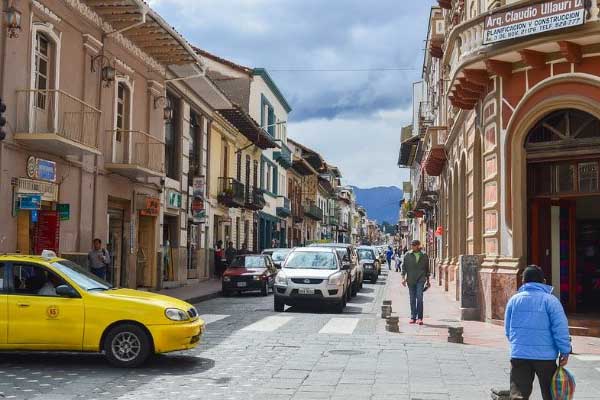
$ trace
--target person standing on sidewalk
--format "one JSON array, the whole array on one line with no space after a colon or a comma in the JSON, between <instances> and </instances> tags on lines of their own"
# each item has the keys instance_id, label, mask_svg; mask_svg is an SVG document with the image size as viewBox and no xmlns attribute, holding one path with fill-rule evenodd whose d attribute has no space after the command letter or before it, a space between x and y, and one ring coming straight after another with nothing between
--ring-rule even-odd
<instances>
[{"instance_id":1,"label":"person standing on sidewalk","mask_svg":"<svg viewBox=\"0 0 600 400\"><path fill-rule=\"evenodd\" d=\"M107 250L102 248L102 243L101 239L97 238L93 240L93 249L89 252L87 257L88 261L88 265L92 273L101 279L106 280L108 267L110 264L110 256Z\"/></svg>"},{"instance_id":2,"label":"person standing on sidewalk","mask_svg":"<svg viewBox=\"0 0 600 400\"><path fill-rule=\"evenodd\" d=\"M531 396L534 378L537 374L543 400L552 400L551 389L552 379L557 369L556 360L559 359L559 366L567 365L571 349L568 321L561 303L552 293L553 288L545 284L543 271L537 266L533 265L526 268L523 275L523 284L517 293L508 302L505 313L505 333L510 343L511 351L510 400L528 400Z\"/></svg>"},{"instance_id":3,"label":"person standing on sidewalk","mask_svg":"<svg viewBox=\"0 0 600 400\"><path fill-rule=\"evenodd\" d=\"M391 246L388 246L388 248L386 252L386 257L388 268L388 270L391 270L391 265L394 252Z\"/></svg>"},{"instance_id":4,"label":"person standing on sidewalk","mask_svg":"<svg viewBox=\"0 0 600 400\"><path fill-rule=\"evenodd\" d=\"M408 286L410 299L411 317L410 324L416 324L423 325L423 294L426 286L430 287L430 272L428 255L422 252L420 240L413 240L411 244L412 250L404 255L402 263L402 283L404 287Z\"/></svg>"}]
</instances>

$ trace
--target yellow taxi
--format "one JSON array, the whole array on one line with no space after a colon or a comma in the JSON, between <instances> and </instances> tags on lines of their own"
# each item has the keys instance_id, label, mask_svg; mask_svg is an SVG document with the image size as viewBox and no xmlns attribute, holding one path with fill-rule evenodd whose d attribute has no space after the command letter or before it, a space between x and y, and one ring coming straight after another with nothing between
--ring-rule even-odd
<instances>
[{"instance_id":1,"label":"yellow taxi","mask_svg":"<svg viewBox=\"0 0 600 400\"><path fill-rule=\"evenodd\" d=\"M0 350L24 350L102 352L110 363L122 367L135 367L141 365L152 353L163 353L194 348L199 342L204 326L195 308L186 302L166 296L129 289L117 289L73 262L59 258L52 252L44 251L41 256L9 255L0 255Z\"/></svg>"}]
</instances>

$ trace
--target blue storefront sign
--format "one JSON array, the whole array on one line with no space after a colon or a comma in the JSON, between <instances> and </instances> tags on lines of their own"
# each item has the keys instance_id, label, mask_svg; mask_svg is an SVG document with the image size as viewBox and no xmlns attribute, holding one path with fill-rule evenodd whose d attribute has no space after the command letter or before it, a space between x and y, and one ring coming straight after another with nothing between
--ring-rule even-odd
<instances>
[{"instance_id":1,"label":"blue storefront sign","mask_svg":"<svg viewBox=\"0 0 600 400\"><path fill-rule=\"evenodd\" d=\"M31 222L33 223L37 223L38 221L38 210L32 210L31 213Z\"/></svg>"},{"instance_id":2,"label":"blue storefront sign","mask_svg":"<svg viewBox=\"0 0 600 400\"><path fill-rule=\"evenodd\" d=\"M41 159L36 159L37 163L37 178L43 180L54 182L56 179L56 163L52 161Z\"/></svg>"},{"instance_id":3,"label":"blue storefront sign","mask_svg":"<svg viewBox=\"0 0 600 400\"><path fill-rule=\"evenodd\" d=\"M19 200L19 209L24 210L39 210L41 207L41 195L37 194L34 194L30 195L25 195L20 197Z\"/></svg>"}]
</instances>

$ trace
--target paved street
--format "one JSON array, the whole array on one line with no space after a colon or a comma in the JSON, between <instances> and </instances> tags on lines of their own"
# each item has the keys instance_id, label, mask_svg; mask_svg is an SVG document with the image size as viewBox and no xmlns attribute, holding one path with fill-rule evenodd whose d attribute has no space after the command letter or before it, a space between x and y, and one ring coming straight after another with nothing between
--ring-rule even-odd
<instances>
[{"instance_id":1,"label":"paved street","mask_svg":"<svg viewBox=\"0 0 600 400\"><path fill-rule=\"evenodd\" d=\"M490 387L506 387L508 379L508 366L504 347L448 344L439 338L439 326L409 327L401 319L401 335L384 331L385 322L376 314L387 290L400 292L398 274L392 272L390 283L386 276L375 285L367 284L341 315L313 309L288 309L283 313L273 313L273 298L250 294L239 297L219 298L197 304L197 308L209 325L200 348L193 351L156 357L146 367L134 370L115 369L107 365L103 358L95 355L17 354L2 354L0 360L0 397L24 399L175 399L344 399L445 400L449 399L474 400L488 399ZM571 367L579 381L577 399L600 399L600 356L588 355L573 360ZM435 313L432 305L425 315Z\"/></svg>"}]
</instances>

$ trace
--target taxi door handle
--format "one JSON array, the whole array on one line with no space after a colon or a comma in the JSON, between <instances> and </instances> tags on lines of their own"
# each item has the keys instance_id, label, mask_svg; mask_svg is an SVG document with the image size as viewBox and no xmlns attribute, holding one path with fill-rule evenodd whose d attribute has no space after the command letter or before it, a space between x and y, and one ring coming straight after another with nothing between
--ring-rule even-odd
<instances>
[{"instance_id":1,"label":"taxi door handle","mask_svg":"<svg viewBox=\"0 0 600 400\"><path fill-rule=\"evenodd\" d=\"M25 308L30 307L30 304L26 303L18 303L17 306L21 308Z\"/></svg>"}]
</instances>

